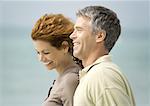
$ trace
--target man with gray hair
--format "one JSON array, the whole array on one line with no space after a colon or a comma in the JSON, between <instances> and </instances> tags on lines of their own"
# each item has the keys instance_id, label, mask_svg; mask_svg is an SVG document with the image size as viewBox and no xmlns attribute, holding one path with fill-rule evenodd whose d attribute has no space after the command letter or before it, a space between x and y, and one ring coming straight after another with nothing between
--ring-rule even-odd
<instances>
[{"instance_id":1,"label":"man with gray hair","mask_svg":"<svg viewBox=\"0 0 150 106\"><path fill-rule=\"evenodd\" d=\"M118 66L113 63L109 54L111 50L115 44L120 35L121 31L120 21L117 17L116 13L109 9L101 6L88 6L83 9L79 10L76 15L77 15L77 19L74 27L74 31L70 36L70 37L73 41L74 46L73 49L74 50L73 55L81 60L84 67L84 68L80 73L80 83L77 88L75 92L74 99L74 106L135 106L135 103L131 88L126 78L120 70Z\"/></svg>"}]
</instances>

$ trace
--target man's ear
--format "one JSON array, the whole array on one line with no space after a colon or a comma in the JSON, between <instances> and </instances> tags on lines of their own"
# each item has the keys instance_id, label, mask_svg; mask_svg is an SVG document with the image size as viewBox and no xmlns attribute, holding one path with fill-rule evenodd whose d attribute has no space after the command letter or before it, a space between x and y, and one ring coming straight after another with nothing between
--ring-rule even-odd
<instances>
[{"instance_id":1,"label":"man's ear","mask_svg":"<svg viewBox=\"0 0 150 106\"><path fill-rule=\"evenodd\" d=\"M104 40L106 36L106 32L103 30L102 30L96 34L96 42L100 42L104 41Z\"/></svg>"},{"instance_id":2,"label":"man's ear","mask_svg":"<svg viewBox=\"0 0 150 106\"><path fill-rule=\"evenodd\" d=\"M68 53L69 47L69 45L67 41L63 41L62 43L62 47L61 48L63 49L64 53Z\"/></svg>"}]
</instances>

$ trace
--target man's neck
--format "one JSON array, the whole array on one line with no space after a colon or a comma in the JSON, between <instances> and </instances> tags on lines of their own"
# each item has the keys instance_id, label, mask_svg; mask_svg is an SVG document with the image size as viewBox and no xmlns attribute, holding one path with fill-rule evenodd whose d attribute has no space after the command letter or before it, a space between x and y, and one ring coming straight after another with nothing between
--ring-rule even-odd
<instances>
[{"instance_id":1,"label":"man's neck","mask_svg":"<svg viewBox=\"0 0 150 106\"><path fill-rule=\"evenodd\" d=\"M108 52L104 52L102 53L98 52L94 52L86 58L82 60L82 63L84 67L86 67L92 64L99 58L105 55L108 55Z\"/></svg>"}]
</instances>

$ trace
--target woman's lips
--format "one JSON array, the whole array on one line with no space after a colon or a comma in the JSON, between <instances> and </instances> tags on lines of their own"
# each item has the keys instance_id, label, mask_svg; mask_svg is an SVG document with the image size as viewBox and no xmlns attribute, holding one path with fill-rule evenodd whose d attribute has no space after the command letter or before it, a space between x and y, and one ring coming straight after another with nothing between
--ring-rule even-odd
<instances>
[{"instance_id":1,"label":"woman's lips","mask_svg":"<svg viewBox=\"0 0 150 106\"><path fill-rule=\"evenodd\" d=\"M44 65L48 65L52 63L54 61L51 61L47 62L43 62Z\"/></svg>"}]
</instances>

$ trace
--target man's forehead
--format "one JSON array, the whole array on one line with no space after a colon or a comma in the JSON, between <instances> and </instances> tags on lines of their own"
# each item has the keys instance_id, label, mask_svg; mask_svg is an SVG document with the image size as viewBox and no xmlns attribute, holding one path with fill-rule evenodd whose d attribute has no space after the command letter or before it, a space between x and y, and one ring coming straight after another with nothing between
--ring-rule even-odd
<instances>
[{"instance_id":1,"label":"man's forehead","mask_svg":"<svg viewBox=\"0 0 150 106\"><path fill-rule=\"evenodd\" d=\"M90 21L90 19L86 17L81 16L77 17L77 20L75 21Z\"/></svg>"},{"instance_id":2,"label":"man's forehead","mask_svg":"<svg viewBox=\"0 0 150 106\"><path fill-rule=\"evenodd\" d=\"M77 17L76 24L75 22L75 27L82 27L80 26L85 27L89 27L90 24L90 20L86 18L82 17Z\"/></svg>"}]
</instances>

